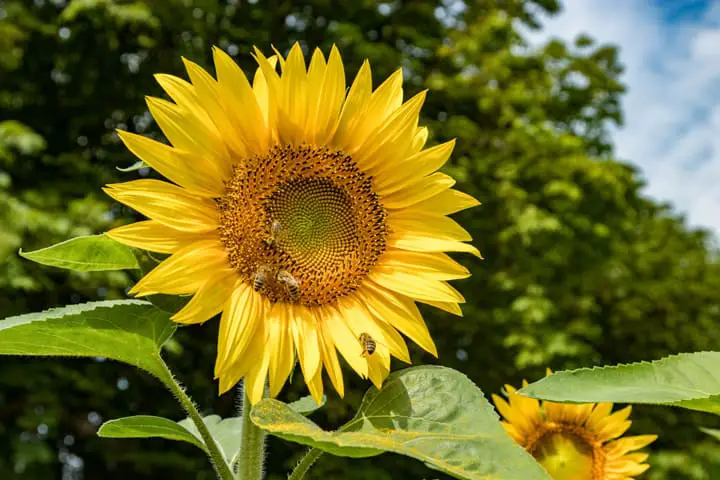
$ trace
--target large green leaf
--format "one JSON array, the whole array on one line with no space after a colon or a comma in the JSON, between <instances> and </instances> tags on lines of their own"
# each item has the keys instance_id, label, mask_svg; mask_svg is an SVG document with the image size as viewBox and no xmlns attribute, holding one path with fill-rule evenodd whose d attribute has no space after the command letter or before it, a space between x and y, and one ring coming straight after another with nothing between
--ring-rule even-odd
<instances>
[{"instance_id":1,"label":"large green leaf","mask_svg":"<svg viewBox=\"0 0 720 480\"><path fill-rule=\"evenodd\" d=\"M103 424L98 431L98 436L106 438L162 438L190 443L207 452L204 442L194 423L188 418L177 422L161 417L141 415L111 420ZM216 415L210 415L202 419L221 450L228 465L232 465L239 453L242 424L242 418L233 418L223 419Z\"/></svg>"},{"instance_id":2,"label":"large green leaf","mask_svg":"<svg viewBox=\"0 0 720 480\"><path fill-rule=\"evenodd\" d=\"M402 370L391 375L380 391L372 388L367 392L355 418L338 431L333 432L325 431L284 403L271 399L262 400L252 410L252 420L256 425L281 438L318 448L335 455L351 457L369 457L388 451L410 456L457 478L496 480L528 480L549 478L540 465L508 436L499 422L495 412L480 390L464 375L452 369L436 366L424 366Z\"/></svg>"},{"instance_id":3,"label":"large green leaf","mask_svg":"<svg viewBox=\"0 0 720 480\"><path fill-rule=\"evenodd\" d=\"M163 438L191 443L204 451L207 451L205 446L202 440L183 426L171 420L161 417L141 415L111 420L103 424L97 432L98 436L105 438Z\"/></svg>"},{"instance_id":4,"label":"large green leaf","mask_svg":"<svg viewBox=\"0 0 720 480\"><path fill-rule=\"evenodd\" d=\"M157 309L147 302L131 300L96 302L74 305L12 317L0 321L0 354L13 355L105 357L134 365L166 380L169 374L160 356L160 348L175 331L175 324L169 320L169 315Z\"/></svg>"},{"instance_id":5,"label":"large green leaf","mask_svg":"<svg viewBox=\"0 0 720 480\"><path fill-rule=\"evenodd\" d=\"M74 238L42 249L29 252L20 251L19 254L25 258L45 265L79 271L100 271L130 269L135 269L139 266L132 249L119 243L105 235L92 235Z\"/></svg>"},{"instance_id":6,"label":"large green leaf","mask_svg":"<svg viewBox=\"0 0 720 480\"><path fill-rule=\"evenodd\" d=\"M579 403L609 402L671 405L696 410L720 414L720 352L697 352L676 355L655 361L557 372L521 389L519 393L535 398L560 402Z\"/></svg>"}]
</instances>

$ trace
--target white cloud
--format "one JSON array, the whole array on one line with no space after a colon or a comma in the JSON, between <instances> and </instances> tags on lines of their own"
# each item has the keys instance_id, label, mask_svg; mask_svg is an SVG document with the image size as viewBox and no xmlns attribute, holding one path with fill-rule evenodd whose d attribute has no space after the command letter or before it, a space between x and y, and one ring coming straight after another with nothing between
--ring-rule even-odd
<instances>
[{"instance_id":1,"label":"white cloud","mask_svg":"<svg viewBox=\"0 0 720 480\"><path fill-rule=\"evenodd\" d=\"M620 57L627 70L622 78L629 88L624 100L625 126L613 134L618 157L639 166L648 183L646 193L662 201L668 201L687 216L689 225L708 227L720 235L720 0L715 0L691 20L672 20L671 15L648 2L633 2L626 0L565 0L564 13L544 21L543 36L555 36L569 40L581 33L587 33L602 43L613 43L620 46Z\"/></svg>"}]
</instances>

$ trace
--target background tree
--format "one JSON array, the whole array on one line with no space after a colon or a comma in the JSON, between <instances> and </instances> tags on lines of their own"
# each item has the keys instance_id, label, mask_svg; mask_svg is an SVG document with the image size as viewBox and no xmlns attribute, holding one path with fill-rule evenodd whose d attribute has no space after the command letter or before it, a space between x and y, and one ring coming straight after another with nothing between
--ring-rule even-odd
<instances>
[{"instance_id":1,"label":"background tree","mask_svg":"<svg viewBox=\"0 0 720 480\"><path fill-rule=\"evenodd\" d=\"M407 0L403 1L347 0L152 0L5 0L0 10L0 317L98 298L121 298L133 279L127 274L81 274L43 268L16 256L17 248L34 249L77 235L102 231L128 220L132 213L107 199L98 188L106 183L153 172L120 173L114 168L136 161L118 142L114 127L155 136L159 133L144 105L144 95L162 95L151 75L161 72L183 75L182 54L208 67L212 43L226 49L246 69L255 68L248 53L254 44L267 51L271 42L283 52L296 40L306 48L340 46L349 74L354 74L364 58L371 58L375 80L388 76L400 64L404 69L407 97L427 86L432 90L423 113L436 143L457 136L457 148L449 169L484 205L462 215L486 261L461 260L472 267L473 277L458 284L468 300L463 319L427 310L427 318L440 352L440 362L467 373L486 393L498 391L503 383L539 378L547 365L555 369L656 358L674 352L717 348L720 341L719 266L707 232L687 229L672 209L643 197L638 172L614 158L607 126L621 122L622 69L616 49L581 36L572 45L553 40L539 47L528 44L525 32L539 27L538 14L559 14L556 0ZM99 440L94 432L101 421L127 414L182 415L170 395L144 373L105 361L4 359L0 377L0 478L34 479L155 478L159 472L176 479L210 479L213 475L201 454L177 443L169 456L160 441ZM709 479L718 476L720 448L696 430L698 425L719 426L710 416L637 407L635 431L661 434L650 459L654 466L647 477L655 479ZM236 406L232 393L219 398L211 380L217 330L216 321L182 330L166 348L166 355L206 411L231 416ZM416 478L438 474L410 459L387 455L369 461L323 457L313 471L317 478ZM326 407L313 418L330 428L346 419L370 384L351 378L344 401L332 395ZM271 454L288 460L267 466L270 478L282 478L303 450L271 439ZM284 394L289 401L304 393L299 377ZM414 349L415 362L434 362Z\"/></svg>"}]
</instances>

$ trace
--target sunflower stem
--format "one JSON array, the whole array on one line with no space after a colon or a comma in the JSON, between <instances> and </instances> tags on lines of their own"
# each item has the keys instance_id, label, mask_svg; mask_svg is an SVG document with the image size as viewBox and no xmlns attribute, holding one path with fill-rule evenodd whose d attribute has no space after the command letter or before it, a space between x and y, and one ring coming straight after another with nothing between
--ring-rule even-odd
<instances>
[{"instance_id":1,"label":"sunflower stem","mask_svg":"<svg viewBox=\"0 0 720 480\"><path fill-rule=\"evenodd\" d=\"M318 458L322 455L322 451L316 448L310 448L298 464L291 473L288 478L288 480L299 480L303 479L306 474Z\"/></svg>"},{"instance_id":2,"label":"sunflower stem","mask_svg":"<svg viewBox=\"0 0 720 480\"><path fill-rule=\"evenodd\" d=\"M223 455L203 420L196 406L192 400L175 378L167 364L163 360L163 364L166 375L160 379L173 394L187 413L199 432L206 447L208 455L219 479L222 480L234 480L232 471L225 460Z\"/></svg>"},{"instance_id":3,"label":"sunflower stem","mask_svg":"<svg viewBox=\"0 0 720 480\"><path fill-rule=\"evenodd\" d=\"M237 472L237 480L261 480L263 476L263 472L265 452L265 443L266 433L261 429L254 425L250 417L251 415L252 406L243 383L242 402L242 428L240 453Z\"/></svg>"}]
</instances>

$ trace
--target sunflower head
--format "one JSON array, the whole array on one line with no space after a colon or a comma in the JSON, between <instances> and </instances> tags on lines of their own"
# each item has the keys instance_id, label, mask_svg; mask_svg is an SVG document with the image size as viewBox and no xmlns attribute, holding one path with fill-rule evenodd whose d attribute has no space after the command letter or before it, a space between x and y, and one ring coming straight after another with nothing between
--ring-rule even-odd
<instances>
[{"instance_id":1,"label":"sunflower head","mask_svg":"<svg viewBox=\"0 0 720 480\"><path fill-rule=\"evenodd\" d=\"M106 193L146 216L147 220L116 228L108 234L124 244L170 255L130 290L134 295L165 294L192 295L190 302L172 318L181 324L201 323L221 312L216 373L223 393L244 377L251 401L258 401L268 380L271 396L277 394L298 362L311 393L319 401L323 391L323 370L341 395L344 389L338 351L355 371L379 387L389 372L391 356L410 362L403 334L432 354L438 353L415 303L422 302L459 315L463 297L447 282L470 274L444 252L467 252L480 256L468 233L447 215L479 204L474 198L453 189L454 179L437 171L450 158L454 140L427 148L428 130L419 125L419 114L427 92L420 92L405 101L400 69L374 89L369 62L365 61L348 89L341 55L333 46L328 57L316 49L308 63L298 43L284 56L277 52L269 58L256 48L253 55L258 64L251 81L227 54L214 48L215 77L193 62L184 60L190 82L164 73L155 77L171 99L148 98L148 108L171 145L127 132L118 132L126 147L168 180L145 179L107 186Z\"/></svg>"},{"instance_id":2,"label":"sunflower head","mask_svg":"<svg viewBox=\"0 0 720 480\"><path fill-rule=\"evenodd\" d=\"M530 453L546 470L554 480L630 480L647 470L647 453L635 452L656 440L657 435L645 435L622 437L632 423L628 419L631 409L630 405L612 414L613 403L583 404L570 405L538 400L519 395L512 386L506 384L507 401L498 395L492 395L495 406L504 418L503 426L513 439ZM523 387L528 383L523 380Z\"/></svg>"}]
</instances>

